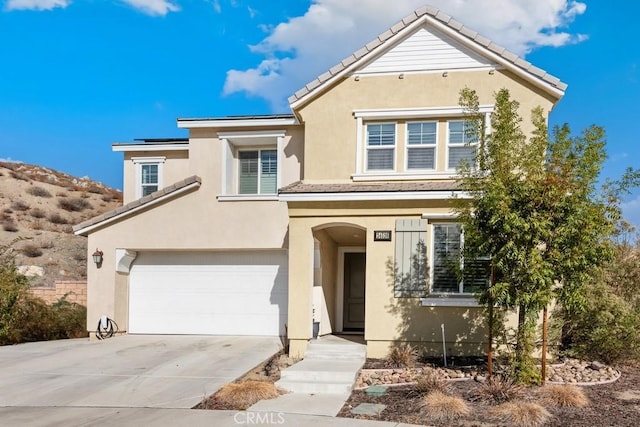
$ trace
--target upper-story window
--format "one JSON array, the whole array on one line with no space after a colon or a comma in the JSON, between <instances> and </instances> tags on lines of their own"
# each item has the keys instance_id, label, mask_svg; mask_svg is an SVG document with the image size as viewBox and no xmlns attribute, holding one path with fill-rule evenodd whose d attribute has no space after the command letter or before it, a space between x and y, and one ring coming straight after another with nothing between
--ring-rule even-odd
<instances>
[{"instance_id":1,"label":"upper-story window","mask_svg":"<svg viewBox=\"0 0 640 427\"><path fill-rule=\"evenodd\" d=\"M146 196L162 188L162 170L165 159L164 157L134 157L132 160L136 167L136 197L138 198Z\"/></svg>"},{"instance_id":2,"label":"upper-story window","mask_svg":"<svg viewBox=\"0 0 640 427\"><path fill-rule=\"evenodd\" d=\"M461 225L456 223L433 224L433 258L431 291L437 293L452 293L469 294L474 293L477 289L488 285L490 259L486 257L480 257L473 259L464 258L462 252L464 237Z\"/></svg>"},{"instance_id":3,"label":"upper-story window","mask_svg":"<svg viewBox=\"0 0 640 427\"><path fill-rule=\"evenodd\" d=\"M277 191L277 150L268 150L256 150L238 151L238 158L239 165L238 169L238 194L275 194Z\"/></svg>"},{"instance_id":4,"label":"upper-story window","mask_svg":"<svg viewBox=\"0 0 640 427\"><path fill-rule=\"evenodd\" d=\"M395 164L396 123L376 123L367 125L367 170L372 171L393 171Z\"/></svg>"},{"instance_id":5,"label":"upper-story window","mask_svg":"<svg viewBox=\"0 0 640 427\"><path fill-rule=\"evenodd\" d=\"M449 170L455 170L465 161L469 167L475 166L477 147L477 139L468 133L468 126L464 120L448 121L448 155L447 166Z\"/></svg>"},{"instance_id":6,"label":"upper-story window","mask_svg":"<svg viewBox=\"0 0 640 427\"><path fill-rule=\"evenodd\" d=\"M407 123L407 170L435 170L436 161L437 127L437 122L433 121L427 122L411 122Z\"/></svg>"}]
</instances>

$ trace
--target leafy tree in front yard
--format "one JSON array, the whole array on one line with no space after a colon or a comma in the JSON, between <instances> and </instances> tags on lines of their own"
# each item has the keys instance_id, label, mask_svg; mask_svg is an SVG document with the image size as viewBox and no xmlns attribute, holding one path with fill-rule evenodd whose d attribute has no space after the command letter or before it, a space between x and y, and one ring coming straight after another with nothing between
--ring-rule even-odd
<instances>
[{"instance_id":1,"label":"leafy tree in front yard","mask_svg":"<svg viewBox=\"0 0 640 427\"><path fill-rule=\"evenodd\" d=\"M464 89L460 95L461 105L467 109L469 139L478 141L477 166L463 165L460 170L460 189L469 194L470 199L460 200L457 209L464 227L465 255L471 258L491 254L492 285L479 291L480 300L486 304L518 311L518 322L516 336L514 369L517 380L530 383L541 380L531 357L535 346L535 328L538 315L555 299L569 311L579 311L585 304L583 288L594 277L599 277L605 264L612 256L612 243L609 237L614 233L620 216L619 199L614 191L600 192L598 180L605 157L605 135L602 127L590 126L578 136L572 136L568 125L554 128L550 139L543 110L538 107L531 112L532 133L526 136L521 128L522 120L518 112L519 104L505 88L495 93L495 107L490 119L490 133L485 132L484 116L479 114L478 97L472 89Z\"/></svg>"}]
</instances>

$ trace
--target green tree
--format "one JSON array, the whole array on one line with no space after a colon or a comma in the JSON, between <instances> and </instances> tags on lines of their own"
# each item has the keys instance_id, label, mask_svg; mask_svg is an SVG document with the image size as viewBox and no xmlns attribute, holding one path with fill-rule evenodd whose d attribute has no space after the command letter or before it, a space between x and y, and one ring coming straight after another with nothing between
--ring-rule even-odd
<instances>
[{"instance_id":1,"label":"green tree","mask_svg":"<svg viewBox=\"0 0 640 427\"><path fill-rule=\"evenodd\" d=\"M479 291L480 302L518 311L515 350L514 372L518 381L535 383L540 379L532 359L535 342L536 321L540 312L546 309L553 299L571 310L579 310L584 302L584 293L580 291L590 278L597 275L612 253L610 237L620 214L616 198L599 197L598 178L605 156L605 137L603 128L595 126L588 128L579 136L572 136L568 125L555 128L550 140L543 110L538 107L531 112L532 132L528 137L521 129L522 119L518 113L519 103L510 97L508 90L502 89L495 94L495 107L490 119L490 133L485 132L484 116L478 114L478 97L474 91L467 88L460 92L460 103L467 109L470 139L478 141L477 165L463 165L460 169L460 188L471 197L458 203L457 210L465 230L465 256L491 255L492 285Z\"/></svg>"}]
</instances>

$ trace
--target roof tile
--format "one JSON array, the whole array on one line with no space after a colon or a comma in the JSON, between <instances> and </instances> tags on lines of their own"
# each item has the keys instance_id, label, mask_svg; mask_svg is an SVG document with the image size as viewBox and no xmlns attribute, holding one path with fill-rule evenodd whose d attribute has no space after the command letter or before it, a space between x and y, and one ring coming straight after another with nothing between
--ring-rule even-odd
<instances>
[{"instance_id":1,"label":"roof tile","mask_svg":"<svg viewBox=\"0 0 640 427\"><path fill-rule=\"evenodd\" d=\"M285 187L279 190L279 194L321 193L356 193L379 192L400 192L433 191L452 191L458 189L458 182L451 180L433 180L429 181L421 181L383 182L318 184L307 184L300 181Z\"/></svg>"},{"instance_id":2,"label":"roof tile","mask_svg":"<svg viewBox=\"0 0 640 427\"><path fill-rule=\"evenodd\" d=\"M362 48L341 61L341 63L331 68L329 74L334 77L341 72L351 66L360 59L368 55L379 48L388 39L402 31L419 18L426 16L425 20L436 19L463 36L501 56L504 60L516 66L547 83L561 90L565 90L567 86L558 79L535 67L514 53L495 43L455 20L450 16L431 6L425 6L408 15ZM293 96L289 97L289 102L294 103L300 100L317 88L322 83L331 79L325 79L326 72L319 79L315 79L305 87L296 92Z\"/></svg>"},{"instance_id":3,"label":"roof tile","mask_svg":"<svg viewBox=\"0 0 640 427\"><path fill-rule=\"evenodd\" d=\"M438 11L435 16L435 18L445 23L448 23L452 18L451 16L441 11Z\"/></svg>"}]
</instances>

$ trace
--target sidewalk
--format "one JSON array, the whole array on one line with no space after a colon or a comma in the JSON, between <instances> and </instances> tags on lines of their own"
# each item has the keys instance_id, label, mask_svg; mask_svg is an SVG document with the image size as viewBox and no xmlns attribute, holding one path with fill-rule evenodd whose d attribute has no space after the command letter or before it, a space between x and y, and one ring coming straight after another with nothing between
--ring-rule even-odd
<instances>
[{"instance_id":1,"label":"sidewalk","mask_svg":"<svg viewBox=\"0 0 640 427\"><path fill-rule=\"evenodd\" d=\"M53 427L92 426L135 427L149 425L160 427L186 426L191 427L213 427L262 426L268 425L300 427L320 427L324 426L355 427L359 426L376 427L409 427L409 424L352 419L270 412L223 411L182 409L136 408L42 407L1 407L0 416L3 425L22 427Z\"/></svg>"}]
</instances>

